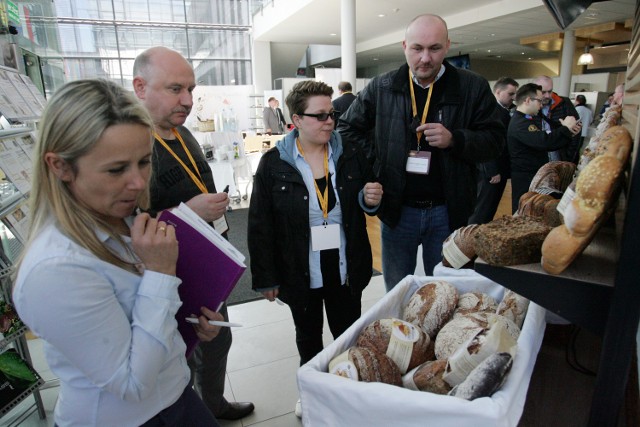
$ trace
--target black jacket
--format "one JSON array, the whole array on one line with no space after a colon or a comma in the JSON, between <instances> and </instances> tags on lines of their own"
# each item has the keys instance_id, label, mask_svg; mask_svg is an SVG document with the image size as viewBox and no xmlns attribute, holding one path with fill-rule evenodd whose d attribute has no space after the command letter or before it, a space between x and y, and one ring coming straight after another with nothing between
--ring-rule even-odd
<instances>
[{"instance_id":1,"label":"black jacket","mask_svg":"<svg viewBox=\"0 0 640 427\"><path fill-rule=\"evenodd\" d=\"M305 307L308 301L310 285L309 260L310 236L309 213L309 195L303 179L287 152L281 152L283 142L289 142L298 135L295 129L262 157L255 176L249 211L248 244L251 259L252 285L254 291L279 287L279 299L292 306ZM373 181L373 175L369 164L360 149L353 145L345 145L340 155L340 137L335 130L331 141L336 165L336 184L342 212L343 228L346 238L346 255L348 282L353 294L359 296L370 280L372 273L372 256L366 228L366 219L358 201L360 192L366 182Z\"/></svg>"},{"instance_id":2,"label":"black jacket","mask_svg":"<svg viewBox=\"0 0 640 427\"><path fill-rule=\"evenodd\" d=\"M559 120L568 116L572 116L579 120L580 116L569 98L559 96L554 92L552 95L553 102L546 117L542 113L542 109L537 118L540 128L542 120L547 122L552 130L558 129L563 127ZM581 137L581 133L576 134L578 135L573 136L566 146L561 149L560 152L561 160L577 163L578 161Z\"/></svg>"},{"instance_id":3,"label":"black jacket","mask_svg":"<svg viewBox=\"0 0 640 427\"><path fill-rule=\"evenodd\" d=\"M498 157L504 147L504 128L498 117L495 106L496 101L486 80L473 72L456 68L445 61L447 84L443 97L435 107L442 114L441 121L453 135L453 145L443 151L441 168L443 172L444 190L451 229L456 229L466 224L474 208L477 190L476 179L476 163L489 161ZM370 152L374 161L374 172L385 190L378 215L383 222L393 228L399 220L406 177L405 168L411 142L417 137L411 127L412 113L408 71L408 64L397 70L378 76L370 81L340 120L338 128L345 142L373 148Z\"/></svg>"}]
</instances>

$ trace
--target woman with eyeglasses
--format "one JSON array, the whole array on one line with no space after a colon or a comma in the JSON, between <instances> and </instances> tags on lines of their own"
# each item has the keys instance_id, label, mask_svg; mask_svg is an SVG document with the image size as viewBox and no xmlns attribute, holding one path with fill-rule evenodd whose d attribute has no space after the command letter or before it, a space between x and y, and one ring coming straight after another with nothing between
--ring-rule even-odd
<instances>
[{"instance_id":1,"label":"woman with eyeglasses","mask_svg":"<svg viewBox=\"0 0 640 427\"><path fill-rule=\"evenodd\" d=\"M361 294L371 278L372 260L364 213L374 215L382 197L382 186L375 182L371 168L360 148L352 145L343 146L340 135L334 129L336 114L330 101L334 90L324 83L309 80L296 84L285 99L295 128L262 157L255 177L249 212L248 240L254 289L271 301L278 299L290 306L296 329L296 342L303 365L323 349L323 302L326 309L329 327L334 338L343 333L361 314Z\"/></svg>"}]
</instances>

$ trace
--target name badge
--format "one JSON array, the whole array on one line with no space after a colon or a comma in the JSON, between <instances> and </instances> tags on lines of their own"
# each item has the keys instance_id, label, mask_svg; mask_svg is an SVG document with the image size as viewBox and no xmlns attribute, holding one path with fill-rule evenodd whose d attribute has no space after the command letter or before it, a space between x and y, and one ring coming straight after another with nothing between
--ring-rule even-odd
<instances>
[{"instance_id":1,"label":"name badge","mask_svg":"<svg viewBox=\"0 0 640 427\"><path fill-rule=\"evenodd\" d=\"M427 151L421 151L411 150L408 157L406 165L406 172L410 173L421 174L427 175L429 173L431 156L431 152Z\"/></svg>"},{"instance_id":2,"label":"name badge","mask_svg":"<svg viewBox=\"0 0 640 427\"><path fill-rule=\"evenodd\" d=\"M339 248L341 243L340 236L340 224L328 224L324 225L311 227L311 232L312 250L317 251L329 249Z\"/></svg>"}]
</instances>

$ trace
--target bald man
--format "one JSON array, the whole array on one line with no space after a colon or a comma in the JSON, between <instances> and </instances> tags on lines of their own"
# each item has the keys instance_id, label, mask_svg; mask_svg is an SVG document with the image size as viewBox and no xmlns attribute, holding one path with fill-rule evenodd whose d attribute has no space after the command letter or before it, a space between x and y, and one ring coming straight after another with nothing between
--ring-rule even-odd
<instances>
[{"instance_id":1,"label":"bald man","mask_svg":"<svg viewBox=\"0 0 640 427\"><path fill-rule=\"evenodd\" d=\"M150 113L155 125L153 153L153 176L150 187L152 209L158 211L174 207L184 202L204 220L211 224L222 218L229 203L228 194L216 191L212 172L196 139L183 125L193 106L192 90L197 86L192 66L180 53L164 47L153 47L141 53L135 60L133 85L135 93ZM228 354L232 340L230 328L224 327L213 341L199 343L188 361L193 373L195 389L216 418L234 420L244 417L255 409L251 402L228 402L223 395ZM220 313L228 320L227 306L223 304Z\"/></svg>"},{"instance_id":2,"label":"bald man","mask_svg":"<svg viewBox=\"0 0 640 427\"><path fill-rule=\"evenodd\" d=\"M553 80L549 77L544 75L536 78L533 83L542 87L542 107L538 114L539 119L535 122L539 128L548 133L563 126L560 120L571 116L578 120L580 116L569 98L561 96L554 92ZM567 161L577 163L579 156L580 141L581 135L574 135L569 143L565 148L555 151L549 153L549 161Z\"/></svg>"},{"instance_id":3,"label":"bald man","mask_svg":"<svg viewBox=\"0 0 640 427\"><path fill-rule=\"evenodd\" d=\"M445 60L450 44L446 22L437 15L425 14L414 18L407 28L403 45L406 63L398 69L376 77L361 91L339 122L338 129L345 141L364 146L373 156L375 174L385 190L378 216L381 220L383 274L387 290L391 290L401 279L415 271L418 246L422 245L424 272L430 276L436 264L442 260L442 243L453 230L465 225L473 211L476 198L476 163L497 159L504 146L504 127L495 108L496 101L486 80L473 72L456 68Z\"/></svg>"}]
</instances>

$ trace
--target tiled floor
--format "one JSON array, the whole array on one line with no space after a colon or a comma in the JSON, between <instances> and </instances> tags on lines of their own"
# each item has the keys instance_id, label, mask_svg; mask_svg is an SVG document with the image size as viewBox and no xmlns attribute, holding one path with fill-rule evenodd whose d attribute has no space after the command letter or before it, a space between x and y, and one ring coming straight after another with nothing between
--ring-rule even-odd
<instances>
[{"instance_id":1,"label":"tiled floor","mask_svg":"<svg viewBox=\"0 0 640 427\"><path fill-rule=\"evenodd\" d=\"M237 427L253 426L260 427L287 427L302 426L301 420L296 417L293 411L298 397L296 381L296 372L299 365L299 357L296 349L293 323L289 309L274 302L262 300L228 307L231 321L243 324L242 328L234 328L232 345L227 368L226 397L231 401L253 401L256 407L255 412L243 419L235 422L221 421L222 426ZM0 420L0 426L11 426L38 427L53 426L53 411L59 387L53 387L41 392L46 412L47 418L41 421L36 412L20 423L18 416L35 401L31 396ZM44 359L41 339L28 340L34 367L46 381L54 378ZM385 292L382 276L375 276L365 290L362 300L363 312L370 308ZM332 341L331 335L325 324L325 345Z\"/></svg>"}]
</instances>

